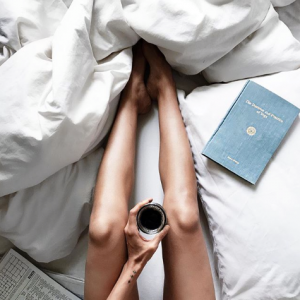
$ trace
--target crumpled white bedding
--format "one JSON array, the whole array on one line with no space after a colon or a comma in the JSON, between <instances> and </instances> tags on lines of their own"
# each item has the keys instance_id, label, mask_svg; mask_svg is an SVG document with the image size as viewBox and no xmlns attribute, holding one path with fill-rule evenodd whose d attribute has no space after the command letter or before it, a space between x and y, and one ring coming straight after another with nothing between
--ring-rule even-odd
<instances>
[{"instance_id":1,"label":"crumpled white bedding","mask_svg":"<svg viewBox=\"0 0 300 300\"><path fill-rule=\"evenodd\" d=\"M292 3L292 4L285 7L279 7L275 10L279 13L279 18L287 25L294 37L300 42L300 1L298 0Z\"/></svg>"},{"instance_id":2,"label":"crumpled white bedding","mask_svg":"<svg viewBox=\"0 0 300 300\"><path fill-rule=\"evenodd\" d=\"M275 7L283 7L287 6L296 1L297 0L271 0L272 5Z\"/></svg>"},{"instance_id":3,"label":"crumpled white bedding","mask_svg":"<svg viewBox=\"0 0 300 300\"><path fill-rule=\"evenodd\" d=\"M74 248L83 229L88 226L91 209L94 184L96 179L98 169L102 156L103 150L100 148L78 162L67 166L37 185L6 196L3 196L0 203L0 219L1 235L9 237L10 241L16 246L32 256L38 261L51 261L66 256ZM82 176L87 173L89 176Z\"/></svg>"},{"instance_id":4,"label":"crumpled white bedding","mask_svg":"<svg viewBox=\"0 0 300 300\"><path fill-rule=\"evenodd\" d=\"M250 36L259 32L267 15L273 14L270 2L265 0L226 1L222 0L182 1L162 0L148 1L128 0L116 1L95 0L51 1L19 0L0 0L0 80L1 84L0 97L0 207L0 234L9 239L35 259L41 261L49 261L66 255L72 251L74 243L87 224L87 214L82 212L90 196L100 158L95 150L108 131L112 123L120 93L129 78L131 67L131 47L140 37L159 46L173 67L186 74L196 74L207 68L234 49ZM265 70L263 65L255 71L257 75L299 67L298 55L286 64L285 59L273 62L276 67ZM49 230L48 219L58 220L61 216L61 208L73 204L76 214L70 214ZM293 54L297 53L298 42L289 35L285 48L291 50ZM237 76L251 77L251 62L245 58L242 62L246 72ZM72 192L78 182L84 182L91 188L78 193ZM54 247L53 240L43 238L50 232L57 237ZM77 178L69 185L69 176L73 178L75 173ZM244 55L253 55L251 48ZM277 40L271 39L275 48ZM268 36L269 31L265 30L263 35ZM93 172L88 166L93 165ZM20 217L22 222L15 221ZM281 22L280 26L287 30ZM224 81L233 80L228 77Z\"/></svg>"},{"instance_id":5,"label":"crumpled white bedding","mask_svg":"<svg viewBox=\"0 0 300 300\"><path fill-rule=\"evenodd\" d=\"M288 27L279 18L278 14L272 6L271 6L266 17L258 29L244 40L231 51L216 62L204 70L203 74L208 82L225 82L238 80L244 78L255 77L257 76L296 69L300 67L300 43L293 35Z\"/></svg>"}]
</instances>

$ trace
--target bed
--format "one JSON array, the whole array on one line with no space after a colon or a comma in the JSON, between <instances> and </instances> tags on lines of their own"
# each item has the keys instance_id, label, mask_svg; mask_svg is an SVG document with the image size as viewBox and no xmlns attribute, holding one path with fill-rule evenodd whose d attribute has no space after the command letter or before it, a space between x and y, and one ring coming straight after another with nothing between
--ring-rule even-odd
<instances>
[{"instance_id":1,"label":"bed","mask_svg":"<svg viewBox=\"0 0 300 300\"><path fill-rule=\"evenodd\" d=\"M201 156L201 150L230 106L246 79L250 78L299 106L300 56L300 1L226 1L189 1L185 3L168 1L112 1L109 5L102 1L77 0L69 1L56 0L42 4L32 0L12 2L1 0L0 25L0 100L2 108L0 112L0 254L15 246L59 282L78 295L83 296L84 268L87 245L87 230L97 169L103 154L103 141L112 124L120 94L130 75L132 54L130 48L140 37L159 46L174 70L180 107L192 148L199 187L199 207L209 255L217 299L255 300L276 299L300 299L300 279L298 234L300 227L298 219L300 186L297 180L300 174L299 154L299 118L295 122L291 131L272 159L258 185L253 188ZM140 118L139 123L136 180L131 206L149 195L162 204L163 196L158 171L158 151L159 143L157 109L153 108L150 114ZM141 299L161 300L164 275L160 248L145 269L138 282ZM219 107L211 116L211 107Z\"/></svg>"}]
</instances>

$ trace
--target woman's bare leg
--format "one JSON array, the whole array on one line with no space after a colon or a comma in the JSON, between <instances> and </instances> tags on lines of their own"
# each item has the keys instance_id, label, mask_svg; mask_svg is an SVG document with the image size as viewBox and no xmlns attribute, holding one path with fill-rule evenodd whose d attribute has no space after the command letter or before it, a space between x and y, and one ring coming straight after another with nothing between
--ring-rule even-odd
<instances>
[{"instance_id":1,"label":"woman's bare leg","mask_svg":"<svg viewBox=\"0 0 300 300\"><path fill-rule=\"evenodd\" d=\"M137 118L138 114L145 113L150 109L151 101L147 92L143 81L146 62L142 51L141 42L134 49L133 67L130 79L122 94L119 109L113 126L99 171L96 187L94 200L94 204L90 221L89 236L89 243L86 267L85 288L85 300L103 300L107 299L117 280L126 261L127 252L124 233L124 228L128 219L128 203L131 193L134 180L134 172ZM130 300L139 299L136 286Z\"/></svg>"},{"instance_id":2,"label":"woman's bare leg","mask_svg":"<svg viewBox=\"0 0 300 300\"><path fill-rule=\"evenodd\" d=\"M158 49L152 45L144 43L143 50L150 67L150 76L147 85L148 92L151 97L157 99L159 110L160 140L160 160L159 164L160 174L165 196L164 201L164 206L166 210L170 227L169 233L163 241L163 254L165 273L164 299L172 300L199 299L203 300L214 299L214 291L209 261L200 223L197 196L196 178L191 150L177 101L177 95L170 67Z\"/></svg>"}]
</instances>

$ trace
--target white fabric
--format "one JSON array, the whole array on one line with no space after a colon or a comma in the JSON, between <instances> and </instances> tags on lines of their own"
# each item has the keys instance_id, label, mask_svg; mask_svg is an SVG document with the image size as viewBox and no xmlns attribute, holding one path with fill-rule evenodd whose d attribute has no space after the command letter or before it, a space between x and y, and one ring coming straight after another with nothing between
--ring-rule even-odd
<instances>
[{"instance_id":1,"label":"white fabric","mask_svg":"<svg viewBox=\"0 0 300 300\"><path fill-rule=\"evenodd\" d=\"M64 168L38 185L4 197L0 200L0 232L1 236L8 238L13 244L27 253L38 261L43 262L48 262L68 255L74 248L81 233L88 226L91 209L92 193L95 183L99 164L102 157L103 150L96 150L91 154L77 162Z\"/></svg>"},{"instance_id":2,"label":"white fabric","mask_svg":"<svg viewBox=\"0 0 300 300\"><path fill-rule=\"evenodd\" d=\"M0 53L0 65L10 57L13 53L29 43L33 41L45 38L53 35L55 32L67 10L67 8L63 2L59 0L47 1L28 1L18 0L10 1L0 0L0 48L4 49Z\"/></svg>"},{"instance_id":3,"label":"white fabric","mask_svg":"<svg viewBox=\"0 0 300 300\"><path fill-rule=\"evenodd\" d=\"M296 69L300 67L300 42L295 39L287 26L279 19L278 15L272 5L267 15L258 30L253 33L226 55L206 69L203 73L208 82L226 82L268 74Z\"/></svg>"},{"instance_id":4,"label":"white fabric","mask_svg":"<svg viewBox=\"0 0 300 300\"><path fill-rule=\"evenodd\" d=\"M149 42L159 46L169 63L177 70L186 74L194 74L198 73L226 54L249 35L257 29L267 14L270 4L269 0L252 0L245 1L235 0L231 1L217 0L204 0L200 1L188 0L184 1L162 0L153 0L149 1L137 0L122 0L125 15L130 25L141 37Z\"/></svg>"},{"instance_id":5,"label":"white fabric","mask_svg":"<svg viewBox=\"0 0 300 300\"><path fill-rule=\"evenodd\" d=\"M277 11L279 15L279 17L289 28L296 39L300 42L300 0L297 0L292 4L288 6L279 8L277 8Z\"/></svg>"},{"instance_id":6,"label":"white fabric","mask_svg":"<svg viewBox=\"0 0 300 300\"><path fill-rule=\"evenodd\" d=\"M257 184L253 186L221 166L201 155L202 150L241 90L245 83L245 80L224 84L219 84L198 88L186 97L182 91L179 96L181 109L193 151L202 201L207 216L210 229L213 237L214 249L217 260L219 277L222 282L223 299L237 300L292 299L300 299L300 243L299 239L300 221L299 215L300 207L299 197L300 193L299 177L300 173L300 162L299 158L300 148L300 117L298 117L290 130L263 173ZM256 78L252 79L300 108L300 68L299 70Z\"/></svg>"},{"instance_id":7,"label":"white fabric","mask_svg":"<svg viewBox=\"0 0 300 300\"><path fill-rule=\"evenodd\" d=\"M57 282L66 288L73 293L79 295L83 299L84 292L84 288L85 268L87 255L88 245L88 230L85 230L81 235L76 246L71 254L61 259L56 260L49 263L37 263L35 264L45 272Z\"/></svg>"},{"instance_id":8,"label":"white fabric","mask_svg":"<svg viewBox=\"0 0 300 300\"><path fill-rule=\"evenodd\" d=\"M131 49L126 49L108 56L113 51L119 48L118 43L114 43L109 49L102 43L93 49L89 37L93 1L82 1L78 0L73 3L65 15L54 36L32 42L22 48L1 66L0 73L0 80L2 84L0 96L1 109L0 114L0 151L1 155L0 182L0 197L31 186L36 185L62 168L78 160L97 145L107 132L112 121L119 95L128 80L131 69ZM126 35L126 28L122 23L122 31L126 39L134 43L137 39L127 27L130 34ZM97 52L98 56L101 60L98 64L93 52ZM99 26L98 34L103 33L103 28Z\"/></svg>"},{"instance_id":9,"label":"white fabric","mask_svg":"<svg viewBox=\"0 0 300 300\"><path fill-rule=\"evenodd\" d=\"M13 247L13 244L7 239L0 235L0 258L11 248Z\"/></svg>"},{"instance_id":10,"label":"white fabric","mask_svg":"<svg viewBox=\"0 0 300 300\"><path fill-rule=\"evenodd\" d=\"M271 4L272 3L274 7L280 7L287 6L296 1L297 0L271 0Z\"/></svg>"}]
</instances>

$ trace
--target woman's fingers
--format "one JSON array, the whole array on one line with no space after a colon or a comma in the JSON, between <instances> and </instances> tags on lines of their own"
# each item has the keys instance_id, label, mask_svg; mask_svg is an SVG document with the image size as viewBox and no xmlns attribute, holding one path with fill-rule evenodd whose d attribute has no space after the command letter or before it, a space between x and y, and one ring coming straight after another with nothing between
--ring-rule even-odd
<instances>
[{"instance_id":1,"label":"woman's fingers","mask_svg":"<svg viewBox=\"0 0 300 300\"><path fill-rule=\"evenodd\" d=\"M142 201L133 207L130 211L130 216L136 216L139 210L145 205L153 201L153 198L149 198L147 199Z\"/></svg>"},{"instance_id":2,"label":"woman's fingers","mask_svg":"<svg viewBox=\"0 0 300 300\"><path fill-rule=\"evenodd\" d=\"M126 232L129 234L138 234L137 224L136 219L137 214L140 209L141 208L145 205L153 201L153 199L151 198L145 199L147 200L142 201L135 206L130 210L128 222L126 226L127 228Z\"/></svg>"},{"instance_id":3,"label":"woman's fingers","mask_svg":"<svg viewBox=\"0 0 300 300\"><path fill-rule=\"evenodd\" d=\"M151 198L145 199L147 200L142 201L135 206L130 210L129 217L128 221L129 225L135 225L136 227L136 217L139 210L145 205L153 201L153 199Z\"/></svg>"}]
</instances>

